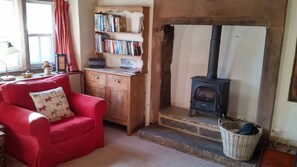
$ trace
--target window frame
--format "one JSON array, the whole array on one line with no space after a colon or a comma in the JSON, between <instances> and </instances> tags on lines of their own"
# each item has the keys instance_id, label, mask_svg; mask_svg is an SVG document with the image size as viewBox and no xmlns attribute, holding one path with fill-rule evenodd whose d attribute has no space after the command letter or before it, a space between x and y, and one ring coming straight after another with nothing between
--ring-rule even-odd
<instances>
[{"instance_id":1,"label":"window frame","mask_svg":"<svg viewBox=\"0 0 297 167\"><path fill-rule=\"evenodd\" d=\"M37 34L33 34L29 35L27 28L27 9L26 4L29 3L46 4L50 4L52 9L52 18L51 18L53 22L52 29L52 54L54 61L54 62L49 64L55 68L56 55L55 54L55 39L54 18L54 4L53 0L18 0L17 2L13 0L2 0L5 1L9 1L13 2L18 11L18 19L19 31L20 35L18 45L19 43L20 47L19 59L20 61L18 69L12 69L7 71L11 74L17 75L27 70L30 70L34 72L41 72L42 70L42 64L44 63L36 64L31 64L30 60L29 43L29 37L33 35L37 35ZM5 74L5 71L1 71L0 74L1 75ZM43 34L38 34L40 35L45 35Z\"/></svg>"},{"instance_id":2,"label":"window frame","mask_svg":"<svg viewBox=\"0 0 297 167\"><path fill-rule=\"evenodd\" d=\"M52 15L53 13L51 20L53 21L52 30L52 42L51 41L52 47L52 51L54 62L50 63L51 66L55 66L55 44L54 39L55 41L54 24L54 5L53 1L47 0L25 0L25 3L24 8L26 8L26 4L28 3L43 4L50 4L52 9ZM51 34L29 34L28 30L26 33L26 40L27 44L25 44L29 47L26 47L26 48L28 55L27 57L26 55L27 63L27 68L34 70L35 69L41 69L43 63L37 64L31 64L30 60L29 43L29 37L32 36L38 36L39 38L43 36L51 35ZM25 13L26 25L26 30L27 28L27 8Z\"/></svg>"}]
</instances>

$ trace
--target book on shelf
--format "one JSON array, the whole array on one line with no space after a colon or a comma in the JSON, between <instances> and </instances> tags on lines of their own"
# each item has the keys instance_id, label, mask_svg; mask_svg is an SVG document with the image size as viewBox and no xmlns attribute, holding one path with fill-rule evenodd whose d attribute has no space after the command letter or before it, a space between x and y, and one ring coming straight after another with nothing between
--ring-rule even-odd
<instances>
[{"instance_id":1,"label":"book on shelf","mask_svg":"<svg viewBox=\"0 0 297 167\"><path fill-rule=\"evenodd\" d=\"M119 15L110 14L100 13L96 13L95 15L94 13L95 25L95 31L112 32L126 32L127 30L127 28L126 17Z\"/></svg>"},{"instance_id":2,"label":"book on shelf","mask_svg":"<svg viewBox=\"0 0 297 167\"><path fill-rule=\"evenodd\" d=\"M125 55L130 55L128 54L127 41L122 41L122 48L121 46L122 50L122 53Z\"/></svg>"},{"instance_id":3,"label":"book on shelf","mask_svg":"<svg viewBox=\"0 0 297 167\"><path fill-rule=\"evenodd\" d=\"M118 32L126 32L127 31L127 27L126 18L124 17L119 17L118 20Z\"/></svg>"},{"instance_id":4,"label":"book on shelf","mask_svg":"<svg viewBox=\"0 0 297 167\"><path fill-rule=\"evenodd\" d=\"M108 21L108 25L109 29L105 31L112 32L114 32L114 15L109 14L108 16L107 14Z\"/></svg>"},{"instance_id":5,"label":"book on shelf","mask_svg":"<svg viewBox=\"0 0 297 167\"><path fill-rule=\"evenodd\" d=\"M128 56L129 55L133 55L131 51L131 41L127 41L126 43L127 51Z\"/></svg>"},{"instance_id":6,"label":"book on shelf","mask_svg":"<svg viewBox=\"0 0 297 167\"><path fill-rule=\"evenodd\" d=\"M133 48L135 57L136 56L140 56L141 54L141 49L139 43L140 42L133 42Z\"/></svg>"},{"instance_id":7,"label":"book on shelf","mask_svg":"<svg viewBox=\"0 0 297 167\"><path fill-rule=\"evenodd\" d=\"M114 15L114 32L120 32L118 31L119 27L119 20L120 16L116 15Z\"/></svg>"},{"instance_id":8,"label":"book on shelf","mask_svg":"<svg viewBox=\"0 0 297 167\"><path fill-rule=\"evenodd\" d=\"M99 52L105 52L105 47L106 49L105 45L106 39L109 39L110 37L108 34L102 33L97 34L96 32L95 37L95 43L96 51Z\"/></svg>"},{"instance_id":9,"label":"book on shelf","mask_svg":"<svg viewBox=\"0 0 297 167\"><path fill-rule=\"evenodd\" d=\"M103 52L107 53L123 55L140 56L142 55L141 42L137 41L129 41L110 39L109 35L105 33L96 33L95 36L95 41L96 51L99 52Z\"/></svg>"},{"instance_id":10,"label":"book on shelf","mask_svg":"<svg viewBox=\"0 0 297 167\"><path fill-rule=\"evenodd\" d=\"M106 31L110 28L109 27L106 20L107 20L107 16L108 15L104 14L102 16L102 23L101 21L102 30L100 31Z\"/></svg>"},{"instance_id":11,"label":"book on shelf","mask_svg":"<svg viewBox=\"0 0 297 167\"><path fill-rule=\"evenodd\" d=\"M95 31L100 31L101 30L100 26L101 22L101 18L100 14L101 16L100 12L99 14L95 13L97 14L94 14L94 24L95 28L94 26Z\"/></svg>"},{"instance_id":12,"label":"book on shelf","mask_svg":"<svg viewBox=\"0 0 297 167\"><path fill-rule=\"evenodd\" d=\"M144 29L143 20L143 16L139 18L140 20L139 24L138 33L141 33Z\"/></svg>"},{"instance_id":13,"label":"book on shelf","mask_svg":"<svg viewBox=\"0 0 297 167\"><path fill-rule=\"evenodd\" d=\"M118 54L122 54L121 44L120 41L116 40L114 40L115 46L115 53Z\"/></svg>"},{"instance_id":14,"label":"book on shelf","mask_svg":"<svg viewBox=\"0 0 297 167\"><path fill-rule=\"evenodd\" d=\"M129 43L130 47L130 52L131 54L129 55L134 55L133 42L134 41L130 41Z\"/></svg>"}]
</instances>

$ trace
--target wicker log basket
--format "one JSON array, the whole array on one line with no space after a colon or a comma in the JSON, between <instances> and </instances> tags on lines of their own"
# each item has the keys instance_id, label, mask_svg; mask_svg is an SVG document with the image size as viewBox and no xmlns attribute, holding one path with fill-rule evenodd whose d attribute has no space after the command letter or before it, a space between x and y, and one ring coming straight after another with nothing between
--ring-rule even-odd
<instances>
[{"instance_id":1,"label":"wicker log basket","mask_svg":"<svg viewBox=\"0 0 297 167\"><path fill-rule=\"evenodd\" d=\"M236 160L245 161L249 160L252 158L254 151L262 133L262 128L258 127L257 126L258 132L257 134L249 135L236 134L236 133L245 122L234 121L222 122L222 118L218 118L218 126L219 126L222 139L223 147L223 151L224 155L228 157Z\"/></svg>"}]
</instances>

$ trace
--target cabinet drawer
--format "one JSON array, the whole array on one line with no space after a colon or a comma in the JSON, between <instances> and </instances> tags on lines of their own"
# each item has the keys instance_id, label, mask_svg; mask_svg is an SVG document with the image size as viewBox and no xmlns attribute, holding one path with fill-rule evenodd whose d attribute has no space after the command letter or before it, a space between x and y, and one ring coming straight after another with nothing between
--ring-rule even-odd
<instances>
[{"instance_id":1,"label":"cabinet drawer","mask_svg":"<svg viewBox=\"0 0 297 167\"><path fill-rule=\"evenodd\" d=\"M106 75L102 73L90 71L87 71L86 76L86 78L90 85L91 84L100 85L104 86L105 84L105 79Z\"/></svg>"},{"instance_id":2,"label":"cabinet drawer","mask_svg":"<svg viewBox=\"0 0 297 167\"><path fill-rule=\"evenodd\" d=\"M107 75L107 86L110 86L108 87L119 89L128 90L128 86L129 78L121 76L113 75Z\"/></svg>"}]
</instances>

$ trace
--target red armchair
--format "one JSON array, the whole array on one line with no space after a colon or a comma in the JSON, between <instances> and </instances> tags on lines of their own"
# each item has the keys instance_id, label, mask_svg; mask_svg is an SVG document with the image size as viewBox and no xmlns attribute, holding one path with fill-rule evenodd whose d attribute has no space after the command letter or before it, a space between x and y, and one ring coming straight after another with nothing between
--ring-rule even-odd
<instances>
[{"instance_id":1,"label":"red armchair","mask_svg":"<svg viewBox=\"0 0 297 167\"><path fill-rule=\"evenodd\" d=\"M30 167L52 167L62 162L86 155L96 148L104 147L103 115L106 108L106 100L72 92L70 88L69 79L67 75L56 75L56 76L44 79L29 81L22 81L6 84L2 86L0 94L0 123L6 127L5 145L5 149L7 153L24 163ZM74 112L75 116L51 123L47 118L36 111L33 101L29 95L30 92L37 92L52 89L60 86L62 87L68 100L71 111Z\"/></svg>"}]
</instances>

